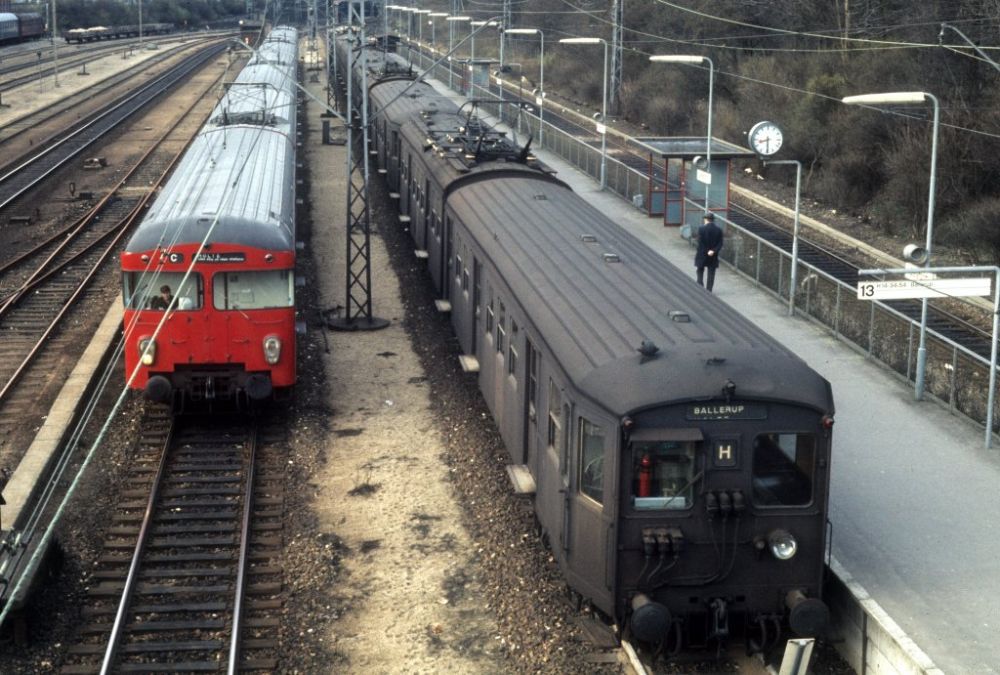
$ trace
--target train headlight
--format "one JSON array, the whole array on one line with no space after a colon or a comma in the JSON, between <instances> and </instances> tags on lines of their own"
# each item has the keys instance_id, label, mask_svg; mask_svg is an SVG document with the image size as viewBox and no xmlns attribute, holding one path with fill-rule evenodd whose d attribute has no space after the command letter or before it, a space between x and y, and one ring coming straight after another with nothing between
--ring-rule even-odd
<instances>
[{"instance_id":1,"label":"train headlight","mask_svg":"<svg viewBox=\"0 0 1000 675\"><path fill-rule=\"evenodd\" d=\"M154 364L156 355L156 344L153 338L141 338L138 343L138 350L141 363L146 366L150 366Z\"/></svg>"},{"instance_id":2,"label":"train headlight","mask_svg":"<svg viewBox=\"0 0 1000 675\"><path fill-rule=\"evenodd\" d=\"M264 354L266 362L270 365L274 365L277 364L280 358L281 350L281 340L276 336L268 336L264 339L263 346Z\"/></svg>"},{"instance_id":3,"label":"train headlight","mask_svg":"<svg viewBox=\"0 0 1000 675\"><path fill-rule=\"evenodd\" d=\"M792 534L785 530L778 529L769 533L768 538L768 542L771 553L776 558L780 560L789 560L797 553L797 542Z\"/></svg>"}]
</instances>

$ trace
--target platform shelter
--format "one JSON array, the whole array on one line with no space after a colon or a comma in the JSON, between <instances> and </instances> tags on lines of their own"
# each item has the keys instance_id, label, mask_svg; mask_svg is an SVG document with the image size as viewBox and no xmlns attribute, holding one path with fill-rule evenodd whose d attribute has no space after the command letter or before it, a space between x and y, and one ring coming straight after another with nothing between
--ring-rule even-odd
<instances>
[{"instance_id":1,"label":"platform shelter","mask_svg":"<svg viewBox=\"0 0 1000 675\"><path fill-rule=\"evenodd\" d=\"M732 161L738 159L753 159L758 156L751 150L713 137L711 148L711 168L705 165L707 149L705 137L639 137L631 140L648 155L648 187L643 206L649 216L663 216L666 226L698 225L706 199L706 184L709 210L728 218ZM702 182L710 175L711 183Z\"/></svg>"}]
</instances>

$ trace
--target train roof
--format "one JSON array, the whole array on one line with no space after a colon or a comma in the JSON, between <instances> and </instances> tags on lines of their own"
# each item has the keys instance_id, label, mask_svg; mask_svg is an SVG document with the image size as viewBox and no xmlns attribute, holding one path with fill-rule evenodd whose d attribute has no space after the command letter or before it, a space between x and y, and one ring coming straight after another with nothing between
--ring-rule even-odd
<instances>
[{"instance_id":1,"label":"train roof","mask_svg":"<svg viewBox=\"0 0 1000 675\"><path fill-rule=\"evenodd\" d=\"M220 125L244 122L252 124L264 123L283 126L289 130L294 127L294 115L296 96L295 89L294 72L265 63L246 66L234 81L227 86L225 93L213 110L210 120L212 125Z\"/></svg>"},{"instance_id":2,"label":"train roof","mask_svg":"<svg viewBox=\"0 0 1000 675\"><path fill-rule=\"evenodd\" d=\"M207 243L229 243L271 250L291 250L294 245L294 185L286 185L278 178L286 174L289 165L294 165L294 144L284 134L267 127L229 126L203 132L195 138L170 179L133 235L125 249L129 252L138 252L179 243L201 242L208 235ZM217 224L209 237L208 228L217 219Z\"/></svg>"},{"instance_id":3,"label":"train roof","mask_svg":"<svg viewBox=\"0 0 1000 675\"><path fill-rule=\"evenodd\" d=\"M471 174L490 173L498 171L526 171L552 173L530 151L515 144L502 132L497 131L476 117L462 114L456 109L452 111L432 110L425 109L405 122L401 128L401 135L411 147L423 148L424 153L434 155L427 163L429 171L437 184L444 186L446 193L454 188L454 182L468 176L467 180L472 179Z\"/></svg>"},{"instance_id":4,"label":"train roof","mask_svg":"<svg viewBox=\"0 0 1000 675\"><path fill-rule=\"evenodd\" d=\"M461 184L448 199L448 205L491 259L576 387L620 416L671 401L718 400L727 381L735 383L735 397L792 401L832 414L833 402L828 383L788 349L695 283L690 272L679 270L561 184L527 174ZM645 340L654 343L660 350L649 360L637 351Z\"/></svg>"}]
</instances>

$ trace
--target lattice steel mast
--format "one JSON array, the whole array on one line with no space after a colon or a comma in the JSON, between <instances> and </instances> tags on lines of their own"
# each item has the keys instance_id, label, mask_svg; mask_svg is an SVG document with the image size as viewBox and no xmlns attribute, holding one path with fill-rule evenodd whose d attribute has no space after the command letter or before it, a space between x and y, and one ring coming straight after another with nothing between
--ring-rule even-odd
<instances>
[{"instance_id":1,"label":"lattice steel mast","mask_svg":"<svg viewBox=\"0 0 1000 675\"><path fill-rule=\"evenodd\" d=\"M368 186L369 182L369 164L368 160L369 134L367 108L368 101L367 68L367 39L364 2L349 2L349 24L356 41L356 56L348 59L346 74L347 152L348 179L347 184L346 261L346 297L343 316L328 319L329 327L339 330L369 330L386 327L389 321L372 316L370 218ZM353 72L360 73L359 101L355 101Z\"/></svg>"}]
</instances>

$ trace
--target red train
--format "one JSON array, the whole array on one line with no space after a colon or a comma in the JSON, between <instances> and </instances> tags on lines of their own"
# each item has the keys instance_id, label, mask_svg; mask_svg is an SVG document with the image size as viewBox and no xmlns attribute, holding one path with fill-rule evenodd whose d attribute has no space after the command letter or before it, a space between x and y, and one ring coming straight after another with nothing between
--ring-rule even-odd
<instances>
[{"instance_id":1,"label":"red train","mask_svg":"<svg viewBox=\"0 0 1000 675\"><path fill-rule=\"evenodd\" d=\"M229 87L204 128L200 131L121 255L125 307L125 362L129 388L144 390L153 401L259 401L289 392L296 378L294 282L295 252L295 159L297 32L289 28L276 28L262 44L258 54Z\"/></svg>"}]
</instances>

